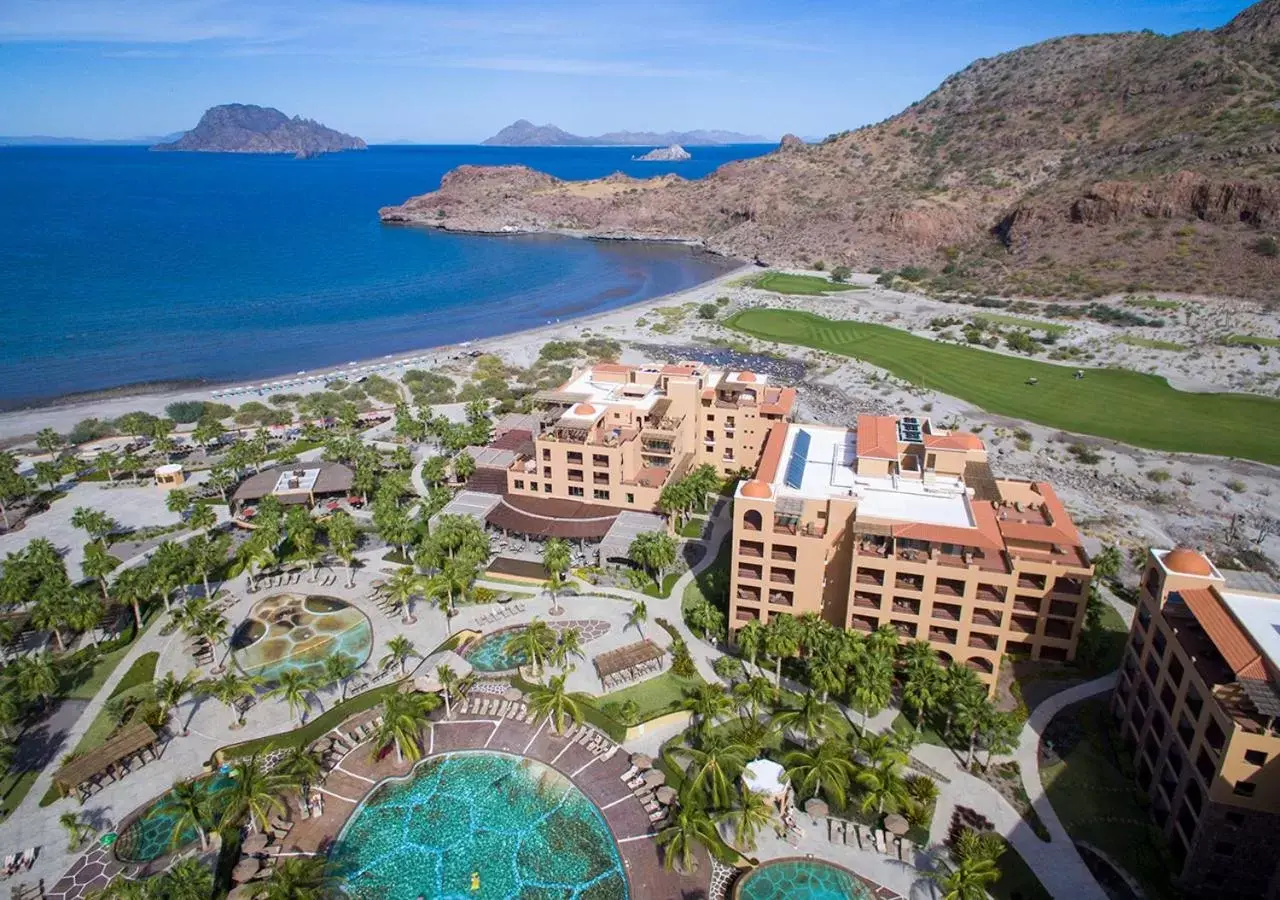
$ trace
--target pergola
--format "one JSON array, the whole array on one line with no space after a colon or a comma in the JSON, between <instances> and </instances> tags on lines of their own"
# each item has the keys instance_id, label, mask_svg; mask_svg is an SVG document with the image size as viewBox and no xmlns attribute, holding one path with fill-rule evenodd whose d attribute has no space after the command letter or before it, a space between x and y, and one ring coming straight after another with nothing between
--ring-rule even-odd
<instances>
[{"instance_id":1,"label":"pergola","mask_svg":"<svg viewBox=\"0 0 1280 900\"><path fill-rule=\"evenodd\" d=\"M647 639L620 648L603 653L593 658L593 664L602 683L609 686L612 681L619 680L627 681L633 680L665 655L665 651Z\"/></svg>"},{"instance_id":2,"label":"pergola","mask_svg":"<svg viewBox=\"0 0 1280 900\"><path fill-rule=\"evenodd\" d=\"M156 731L146 724L139 722L126 727L101 746L91 750L62 767L54 776L54 784L62 796L67 796L74 791L86 797L90 791L90 783L107 774L115 777L119 763L150 750L153 759L156 758L155 745L159 739Z\"/></svg>"},{"instance_id":3,"label":"pergola","mask_svg":"<svg viewBox=\"0 0 1280 900\"><path fill-rule=\"evenodd\" d=\"M641 533L666 530L665 521L659 516L653 514L633 511L620 512L601 542L599 549L599 562L602 564L611 559L629 559L631 542Z\"/></svg>"}]
</instances>

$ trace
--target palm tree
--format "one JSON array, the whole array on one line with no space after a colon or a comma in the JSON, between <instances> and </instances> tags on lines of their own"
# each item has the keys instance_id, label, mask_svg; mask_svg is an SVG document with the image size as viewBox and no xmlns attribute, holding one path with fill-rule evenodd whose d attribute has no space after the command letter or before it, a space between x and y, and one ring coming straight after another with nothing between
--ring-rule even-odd
<instances>
[{"instance_id":1,"label":"palm tree","mask_svg":"<svg viewBox=\"0 0 1280 900\"><path fill-rule=\"evenodd\" d=\"M340 702L345 701L348 681L360 671L360 665L354 657L348 654L340 652L325 658L324 665L324 676L327 681L338 684L341 690L340 697Z\"/></svg>"},{"instance_id":2,"label":"palm tree","mask_svg":"<svg viewBox=\"0 0 1280 900\"><path fill-rule=\"evenodd\" d=\"M193 828L198 834L202 851L208 851L208 829L213 826L210 810L209 798L206 788L194 781L179 781L162 797L158 807L162 816L167 816L173 820L169 842L171 849L178 849L182 844L182 835Z\"/></svg>"},{"instance_id":3,"label":"palm tree","mask_svg":"<svg viewBox=\"0 0 1280 900\"><path fill-rule=\"evenodd\" d=\"M664 867L669 870L675 868L682 872L691 873L696 869L695 851L698 847L709 848L719 844L720 838L714 823L697 797L686 788L674 805L674 813L669 823L656 837L657 844L664 848Z\"/></svg>"},{"instance_id":4,"label":"palm tree","mask_svg":"<svg viewBox=\"0 0 1280 900\"><path fill-rule=\"evenodd\" d=\"M635 627L642 640L643 638L643 632L642 627L648 618L647 604L642 600L636 600L633 604L631 611L628 616L626 627Z\"/></svg>"},{"instance_id":5,"label":"palm tree","mask_svg":"<svg viewBox=\"0 0 1280 900\"><path fill-rule=\"evenodd\" d=\"M375 731L374 742L380 753L392 746L396 748L397 762L402 763L407 759L414 762L421 757L421 730L430 713L440 702L435 695L412 692L404 693L397 692L391 694L384 700L381 712L382 722Z\"/></svg>"},{"instance_id":6,"label":"palm tree","mask_svg":"<svg viewBox=\"0 0 1280 900\"><path fill-rule=\"evenodd\" d=\"M544 569L548 576L546 585L551 601L550 615L558 615L561 611L556 601L558 590L562 587L565 581L565 576L571 565L571 550L568 542L560 538L550 538L544 544L542 550L542 560Z\"/></svg>"},{"instance_id":7,"label":"palm tree","mask_svg":"<svg viewBox=\"0 0 1280 900\"><path fill-rule=\"evenodd\" d=\"M121 560L111 554L98 543L91 542L85 545L81 566L83 576L93 580L98 584L104 602L110 602L110 596L107 577L120 565Z\"/></svg>"},{"instance_id":8,"label":"palm tree","mask_svg":"<svg viewBox=\"0 0 1280 900\"><path fill-rule=\"evenodd\" d=\"M283 700L288 706L291 714L300 715L300 721L305 723L307 712L309 711L311 699L317 687L316 681L297 669L288 669L279 675L274 687L267 691L265 697Z\"/></svg>"},{"instance_id":9,"label":"palm tree","mask_svg":"<svg viewBox=\"0 0 1280 900\"><path fill-rule=\"evenodd\" d=\"M539 678L542 673L542 664L556 644L556 636L553 630L545 623L536 618L526 627L518 631L505 641L504 650L512 656L522 656L528 660L534 678Z\"/></svg>"},{"instance_id":10,"label":"palm tree","mask_svg":"<svg viewBox=\"0 0 1280 900\"><path fill-rule=\"evenodd\" d=\"M859 769L851 758L848 746L839 741L827 741L818 745L814 750L798 749L787 754L782 760L792 784L798 794L808 796L825 795L835 808L843 808L846 802L848 789Z\"/></svg>"},{"instance_id":11,"label":"palm tree","mask_svg":"<svg viewBox=\"0 0 1280 900\"><path fill-rule=\"evenodd\" d=\"M326 528L331 549L343 560L348 573L347 584L348 589L353 586L353 569L354 553L357 545L358 533L356 524L350 515L342 511L338 511L331 516Z\"/></svg>"},{"instance_id":12,"label":"palm tree","mask_svg":"<svg viewBox=\"0 0 1280 900\"><path fill-rule=\"evenodd\" d=\"M170 489L166 496L165 503L166 508L169 512L181 515L185 513L191 504L190 492L182 488Z\"/></svg>"},{"instance_id":13,"label":"palm tree","mask_svg":"<svg viewBox=\"0 0 1280 900\"><path fill-rule=\"evenodd\" d=\"M411 640L402 635L395 635L386 642L387 653L380 659L379 666L384 669L390 665L397 664L402 678L406 673L406 663L409 658L422 656L415 650Z\"/></svg>"},{"instance_id":14,"label":"palm tree","mask_svg":"<svg viewBox=\"0 0 1280 900\"><path fill-rule=\"evenodd\" d=\"M729 713L733 706L731 698L722 684L702 683L692 692L687 695L681 706L691 711L698 719L700 736L705 740L716 721Z\"/></svg>"},{"instance_id":15,"label":"palm tree","mask_svg":"<svg viewBox=\"0 0 1280 900\"><path fill-rule=\"evenodd\" d=\"M284 750L276 765L277 770L295 780L304 787L316 781L322 773L322 767L320 761L314 753L304 745L296 744Z\"/></svg>"},{"instance_id":16,"label":"palm tree","mask_svg":"<svg viewBox=\"0 0 1280 900\"><path fill-rule=\"evenodd\" d=\"M437 665L436 675L441 687L441 692L446 710L446 717L451 717L451 699L458 686L459 678L456 672L449 666L445 664Z\"/></svg>"},{"instance_id":17,"label":"palm tree","mask_svg":"<svg viewBox=\"0 0 1280 900\"><path fill-rule=\"evenodd\" d=\"M585 660L585 651L582 639L581 631L577 626L566 628L559 632L558 640L549 653L548 660L551 664L562 669L572 669L577 667L569 662L571 657Z\"/></svg>"},{"instance_id":18,"label":"palm tree","mask_svg":"<svg viewBox=\"0 0 1280 900\"><path fill-rule=\"evenodd\" d=\"M326 859L322 857L293 857L277 861L269 877L254 886L252 896L256 900L325 900L342 895L334 889L332 880L326 870Z\"/></svg>"},{"instance_id":19,"label":"palm tree","mask_svg":"<svg viewBox=\"0 0 1280 900\"><path fill-rule=\"evenodd\" d=\"M414 620L411 614L411 598L423 592L423 579L415 573L411 566L406 566L398 569L388 580L386 587L388 599L402 613L402 623L411 625Z\"/></svg>"},{"instance_id":20,"label":"palm tree","mask_svg":"<svg viewBox=\"0 0 1280 900\"><path fill-rule=\"evenodd\" d=\"M65 623L72 631L89 634L92 644L96 647L99 643L97 627L101 624L104 612L104 606L101 598L89 590L74 590L64 616Z\"/></svg>"},{"instance_id":21,"label":"palm tree","mask_svg":"<svg viewBox=\"0 0 1280 900\"><path fill-rule=\"evenodd\" d=\"M286 791L297 787L297 782L287 773L275 770L270 773L265 773L259 753L255 753L239 761L232 771L233 781L221 796L225 797L225 806L219 828L237 827L247 819L251 830L264 830L272 810L283 813L286 808L281 795Z\"/></svg>"},{"instance_id":22,"label":"palm tree","mask_svg":"<svg viewBox=\"0 0 1280 900\"><path fill-rule=\"evenodd\" d=\"M712 807L726 807L729 803L733 781L739 776L747 761L747 748L722 736L710 735L702 741L702 747L678 746L663 752L674 768L679 758L684 757L688 759L686 788L694 795L703 799Z\"/></svg>"},{"instance_id":23,"label":"palm tree","mask_svg":"<svg viewBox=\"0 0 1280 900\"><path fill-rule=\"evenodd\" d=\"M988 900L987 886L999 880L1002 874L997 866L997 860L1006 848L1003 840L993 833L981 833L965 827L957 836L951 850L951 862L940 856L935 858L936 868L925 875L940 888L942 900Z\"/></svg>"},{"instance_id":24,"label":"palm tree","mask_svg":"<svg viewBox=\"0 0 1280 900\"><path fill-rule=\"evenodd\" d=\"M242 674L233 670L228 670L215 680L203 682L199 687L202 692L224 704L236 714L236 721L231 728L243 727L244 723L244 712L240 706L242 701L256 696L256 689L262 682L260 676Z\"/></svg>"},{"instance_id":25,"label":"palm tree","mask_svg":"<svg viewBox=\"0 0 1280 900\"><path fill-rule=\"evenodd\" d=\"M214 875L210 868L194 857L189 857L179 861L159 878L159 895L168 900L206 900L212 895L214 886Z\"/></svg>"},{"instance_id":26,"label":"palm tree","mask_svg":"<svg viewBox=\"0 0 1280 900\"><path fill-rule=\"evenodd\" d=\"M117 524L106 512L86 507L77 507L73 512L70 521L73 527L79 528L85 531L91 539L99 543L105 550L107 537L117 528Z\"/></svg>"},{"instance_id":27,"label":"palm tree","mask_svg":"<svg viewBox=\"0 0 1280 900\"><path fill-rule=\"evenodd\" d=\"M120 600L129 603L133 611L135 623L135 631L140 634L143 627L141 608L141 602L152 594L148 582L149 575L147 569L142 567L121 570L116 576L112 584L112 593Z\"/></svg>"},{"instance_id":28,"label":"palm tree","mask_svg":"<svg viewBox=\"0 0 1280 900\"><path fill-rule=\"evenodd\" d=\"M160 879L145 879L141 880L131 879L122 874L115 877L103 888L90 894L90 900L158 900L159 894Z\"/></svg>"},{"instance_id":29,"label":"palm tree","mask_svg":"<svg viewBox=\"0 0 1280 900\"><path fill-rule=\"evenodd\" d=\"M941 701L945 683L945 675L932 650L925 642L912 642L923 644L928 654L928 658L909 659L903 671L902 701L904 705L914 710L915 729L918 734L926 717L933 708Z\"/></svg>"},{"instance_id":30,"label":"palm tree","mask_svg":"<svg viewBox=\"0 0 1280 900\"><path fill-rule=\"evenodd\" d=\"M855 664L851 693L854 704L861 714L864 731L868 716L878 712L884 708L892 697L893 671L891 656L878 652L868 652Z\"/></svg>"},{"instance_id":31,"label":"palm tree","mask_svg":"<svg viewBox=\"0 0 1280 900\"><path fill-rule=\"evenodd\" d=\"M967 699L986 695L986 689L972 669L964 665L950 665L945 670L945 680L943 690L944 702L947 710L943 730L943 735L950 735L954 713L962 698Z\"/></svg>"},{"instance_id":32,"label":"palm tree","mask_svg":"<svg viewBox=\"0 0 1280 900\"><path fill-rule=\"evenodd\" d=\"M19 693L25 700L38 702L42 707L58 692L59 684L57 669L52 656L46 650L36 654L22 657L12 662L6 671L12 676Z\"/></svg>"},{"instance_id":33,"label":"palm tree","mask_svg":"<svg viewBox=\"0 0 1280 900\"><path fill-rule=\"evenodd\" d=\"M209 576L221 566L226 560L231 541L230 535L222 534L212 538L207 534L188 542L189 561L192 569L201 579L204 590L204 595L207 599L212 596L209 580Z\"/></svg>"},{"instance_id":34,"label":"palm tree","mask_svg":"<svg viewBox=\"0 0 1280 900\"><path fill-rule=\"evenodd\" d=\"M839 647L827 642L812 650L807 665L809 683L812 688L821 692L823 702L827 701L831 693L841 691L844 687L847 676L847 666Z\"/></svg>"},{"instance_id":35,"label":"palm tree","mask_svg":"<svg viewBox=\"0 0 1280 900\"><path fill-rule=\"evenodd\" d=\"M786 708L775 713L774 722L782 729L790 728L803 735L805 745L810 745L816 740L829 734L841 718L839 712L831 705L825 702L811 691L801 696L799 705Z\"/></svg>"},{"instance_id":36,"label":"palm tree","mask_svg":"<svg viewBox=\"0 0 1280 900\"><path fill-rule=\"evenodd\" d=\"M537 717L547 716L557 734L563 733L565 718L576 724L581 720L581 710L578 698L565 689L566 674L550 677L548 684L535 686L529 693L529 705Z\"/></svg>"},{"instance_id":37,"label":"palm tree","mask_svg":"<svg viewBox=\"0 0 1280 900\"><path fill-rule=\"evenodd\" d=\"M66 626L73 602L72 590L69 584L62 583L55 586L41 586L41 595L31 609L30 620L38 628L51 632L56 642L59 653L65 652L65 645L61 630Z\"/></svg>"},{"instance_id":38,"label":"palm tree","mask_svg":"<svg viewBox=\"0 0 1280 900\"><path fill-rule=\"evenodd\" d=\"M764 795L751 790L744 784L740 784L737 805L725 816L734 829L734 841L741 849L750 850L756 848L756 835L774 820L774 806Z\"/></svg>"},{"instance_id":39,"label":"palm tree","mask_svg":"<svg viewBox=\"0 0 1280 900\"><path fill-rule=\"evenodd\" d=\"M59 824L68 834L68 852L75 851L83 842L86 836L94 831L93 827L81 821L78 813L69 811L60 815Z\"/></svg>"},{"instance_id":40,"label":"palm tree","mask_svg":"<svg viewBox=\"0 0 1280 900\"><path fill-rule=\"evenodd\" d=\"M171 711L196 689L197 683L194 672L188 672L179 679L171 670L155 682L154 696L161 709L162 718L167 719Z\"/></svg>"},{"instance_id":41,"label":"palm tree","mask_svg":"<svg viewBox=\"0 0 1280 900\"><path fill-rule=\"evenodd\" d=\"M740 704L744 704L749 712L750 718L754 721L758 719L758 713L761 706L770 706L776 702L778 694L775 686L765 676L757 675L735 686L733 692Z\"/></svg>"},{"instance_id":42,"label":"palm tree","mask_svg":"<svg viewBox=\"0 0 1280 900\"><path fill-rule=\"evenodd\" d=\"M855 779L862 791L860 807L864 813L875 812L880 815L904 806L909 800L906 784L901 774L901 767L897 759L888 759L882 762L863 767L857 774Z\"/></svg>"},{"instance_id":43,"label":"palm tree","mask_svg":"<svg viewBox=\"0 0 1280 900\"><path fill-rule=\"evenodd\" d=\"M794 655L797 651L799 646L796 620L791 615L779 614L774 616L765 628L764 650L775 662L775 685L780 687L781 667L783 658Z\"/></svg>"}]
</instances>

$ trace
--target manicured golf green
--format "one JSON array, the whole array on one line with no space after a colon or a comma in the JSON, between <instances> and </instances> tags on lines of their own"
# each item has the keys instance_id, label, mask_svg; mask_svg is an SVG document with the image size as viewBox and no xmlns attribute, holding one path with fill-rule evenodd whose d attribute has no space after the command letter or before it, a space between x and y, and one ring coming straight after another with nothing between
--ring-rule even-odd
<instances>
[{"instance_id":1,"label":"manicured golf green","mask_svg":"<svg viewBox=\"0 0 1280 900\"><path fill-rule=\"evenodd\" d=\"M861 286L834 282L822 277L775 272L770 272L757 279L754 286L760 289L785 294L810 295L819 295L831 292L854 290L861 290Z\"/></svg>"},{"instance_id":2,"label":"manicured golf green","mask_svg":"<svg viewBox=\"0 0 1280 900\"><path fill-rule=\"evenodd\" d=\"M1096 435L1155 449L1238 457L1280 464L1280 400L1235 393L1191 393L1174 390L1163 378L1123 369L1085 369L1085 378L1075 379L1076 365L1061 366L918 337L898 329L863 322L830 320L806 312L772 309L747 309L727 319L726 325L761 339L810 347L862 359L910 382L956 396L988 411L1079 433Z\"/></svg>"}]
</instances>

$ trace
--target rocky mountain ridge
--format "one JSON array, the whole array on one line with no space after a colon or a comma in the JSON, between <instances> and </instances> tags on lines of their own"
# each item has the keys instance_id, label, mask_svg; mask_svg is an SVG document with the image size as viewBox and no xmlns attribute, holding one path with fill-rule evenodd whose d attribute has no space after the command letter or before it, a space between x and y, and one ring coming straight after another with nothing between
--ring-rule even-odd
<instances>
[{"instance_id":1,"label":"rocky mountain ridge","mask_svg":"<svg viewBox=\"0 0 1280 900\"><path fill-rule=\"evenodd\" d=\"M668 131L664 133L620 131L594 136L580 136L569 133L552 124L535 125L527 120L521 119L504 128L495 135L483 141L482 145L505 146L590 146L613 145L618 146L673 145L707 146L741 143L769 143L764 137L719 130Z\"/></svg>"},{"instance_id":2,"label":"rocky mountain ridge","mask_svg":"<svg viewBox=\"0 0 1280 900\"><path fill-rule=\"evenodd\" d=\"M600 236L695 240L718 252L781 264L901 268L936 290L982 291L1073 298L1119 291L1159 289L1280 300L1280 258L1275 239L1280 227L1280 0L1262 0L1217 30L1162 36L1150 32L1062 37L970 64L922 100L884 122L832 136L817 146L788 136L774 153L725 165L701 180L610 178L568 183L518 167L455 170L433 192L383 210L383 219L465 231L561 231Z\"/></svg>"},{"instance_id":3,"label":"rocky mountain ridge","mask_svg":"<svg viewBox=\"0 0 1280 900\"><path fill-rule=\"evenodd\" d=\"M196 127L173 142L156 144L150 149L158 151L224 152L247 153L289 153L308 158L320 153L367 149L362 139L332 129L312 120L288 116L277 109L247 104L227 104L212 107L204 113Z\"/></svg>"}]
</instances>

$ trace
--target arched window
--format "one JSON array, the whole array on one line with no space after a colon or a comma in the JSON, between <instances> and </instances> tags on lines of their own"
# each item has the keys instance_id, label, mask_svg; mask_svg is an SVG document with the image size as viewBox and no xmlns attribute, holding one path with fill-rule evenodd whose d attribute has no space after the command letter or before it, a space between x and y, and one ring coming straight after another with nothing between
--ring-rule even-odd
<instances>
[{"instance_id":1,"label":"arched window","mask_svg":"<svg viewBox=\"0 0 1280 900\"><path fill-rule=\"evenodd\" d=\"M745 512L743 521L745 529L753 531L762 531L763 519L761 513L757 510L752 509Z\"/></svg>"},{"instance_id":2,"label":"arched window","mask_svg":"<svg viewBox=\"0 0 1280 900\"><path fill-rule=\"evenodd\" d=\"M966 665L975 670L984 673L989 674L993 673L994 669L993 664L987 659L975 656L966 660Z\"/></svg>"}]
</instances>

